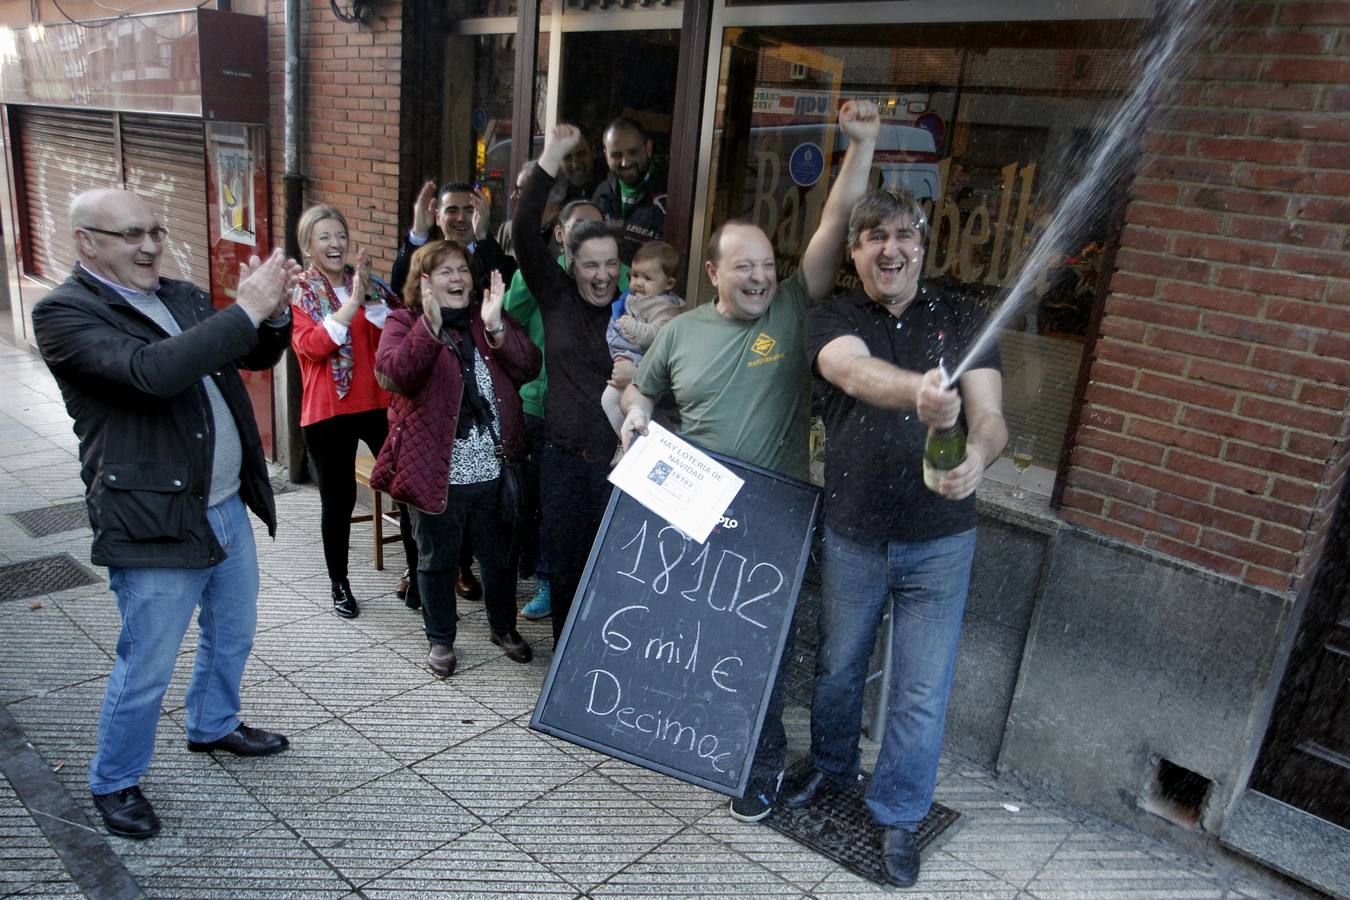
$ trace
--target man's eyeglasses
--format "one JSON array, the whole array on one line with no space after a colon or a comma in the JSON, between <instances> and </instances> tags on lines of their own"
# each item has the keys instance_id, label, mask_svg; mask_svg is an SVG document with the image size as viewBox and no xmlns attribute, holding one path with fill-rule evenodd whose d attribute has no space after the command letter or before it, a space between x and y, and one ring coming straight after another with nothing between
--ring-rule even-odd
<instances>
[{"instance_id":1,"label":"man's eyeglasses","mask_svg":"<svg viewBox=\"0 0 1350 900\"><path fill-rule=\"evenodd\" d=\"M166 228L157 225L149 229L134 227L124 229L119 231L109 230L85 226L81 226L81 230L116 237L121 237L127 244L136 245L141 243L147 235L154 243L162 244L169 232Z\"/></svg>"}]
</instances>

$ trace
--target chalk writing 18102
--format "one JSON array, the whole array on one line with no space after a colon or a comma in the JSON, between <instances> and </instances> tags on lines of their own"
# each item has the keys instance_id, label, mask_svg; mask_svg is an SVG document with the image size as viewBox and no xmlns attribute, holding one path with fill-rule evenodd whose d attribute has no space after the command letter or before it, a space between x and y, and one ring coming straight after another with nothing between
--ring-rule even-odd
<instances>
[{"instance_id":1,"label":"chalk writing 18102","mask_svg":"<svg viewBox=\"0 0 1350 900\"><path fill-rule=\"evenodd\" d=\"M679 591L679 595L692 602L703 602L714 611L732 613L757 628L768 628L763 622L746 614L747 607L763 602L778 594L787 584L782 570L768 562L760 562L751 567L747 577L746 568L749 560L743 555L724 548L717 551L711 579L704 585L712 543L708 542L690 562L683 563L691 541L672 526L665 526L657 533L656 542L660 568L649 584L654 593L664 596L670 592L673 578L681 578L685 584L692 580L692 585ZM617 569L615 573L643 584L649 583L639 573L643 568L647 544L648 522L644 519L636 533L618 548L626 551L636 545L631 567ZM752 588L758 574L761 587L769 587L741 601L742 587Z\"/></svg>"},{"instance_id":2,"label":"chalk writing 18102","mask_svg":"<svg viewBox=\"0 0 1350 900\"><path fill-rule=\"evenodd\" d=\"M773 725L767 712L808 554L820 494L815 489L732 460L720 459L745 485L703 542L619 488L613 492L531 723L538 730L711 789L738 796L747 788L760 731Z\"/></svg>"}]
</instances>

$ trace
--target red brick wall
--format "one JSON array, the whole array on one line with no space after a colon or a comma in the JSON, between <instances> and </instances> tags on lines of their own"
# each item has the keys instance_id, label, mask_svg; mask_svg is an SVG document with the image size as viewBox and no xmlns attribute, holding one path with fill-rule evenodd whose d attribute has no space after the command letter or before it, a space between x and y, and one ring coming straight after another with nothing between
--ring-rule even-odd
<instances>
[{"instance_id":1,"label":"red brick wall","mask_svg":"<svg viewBox=\"0 0 1350 900\"><path fill-rule=\"evenodd\" d=\"M397 250L398 178L402 3L386 2L377 4L372 26L344 23L335 17L327 0L306 0L301 46L303 138L300 149L300 167L305 179L304 204L325 203L341 208L348 220L352 241L370 252L377 273L387 277ZM268 0L271 95L271 154L273 213L280 247L284 214L283 176L285 167L284 93L285 47L284 4L278 0Z\"/></svg>"},{"instance_id":2,"label":"red brick wall","mask_svg":"<svg viewBox=\"0 0 1350 900\"><path fill-rule=\"evenodd\" d=\"M1261 586L1288 591L1314 568L1346 469L1350 386L1350 63L1350 2L1259 2L1224 6L1227 29L1204 42L1196 62L1151 124L1129 205L1064 496L1063 519Z\"/></svg>"}]
</instances>

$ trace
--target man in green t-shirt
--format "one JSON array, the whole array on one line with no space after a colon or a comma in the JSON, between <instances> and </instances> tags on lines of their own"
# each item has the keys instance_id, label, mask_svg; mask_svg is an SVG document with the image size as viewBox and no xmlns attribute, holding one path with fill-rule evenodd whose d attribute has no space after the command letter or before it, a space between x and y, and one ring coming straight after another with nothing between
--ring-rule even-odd
<instances>
[{"instance_id":1,"label":"man in green t-shirt","mask_svg":"<svg viewBox=\"0 0 1350 900\"><path fill-rule=\"evenodd\" d=\"M621 435L624 448L648 426L657 398L670 391L682 421L681 434L708 449L796 478L807 478L810 380L804 349L804 324L808 304L832 292L844 245L850 211L865 193L881 117L874 102L853 100L840 107L839 128L850 139L841 167L824 205L820 223L802 255L800 269L780 285L777 281L774 250L767 235L750 221L728 220L710 238L705 268L718 298L675 319L659 332L622 400L626 415ZM783 679L780 670L766 713L745 798L731 802L731 815L743 821L759 821L771 812L781 778L786 740L781 720Z\"/></svg>"}]
</instances>

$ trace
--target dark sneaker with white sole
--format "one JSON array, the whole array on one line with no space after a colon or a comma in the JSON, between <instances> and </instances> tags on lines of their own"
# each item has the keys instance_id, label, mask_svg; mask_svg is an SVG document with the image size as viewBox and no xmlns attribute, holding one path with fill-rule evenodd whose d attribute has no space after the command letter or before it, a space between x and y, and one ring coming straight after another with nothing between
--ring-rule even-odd
<instances>
[{"instance_id":1,"label":"dark sneaker with white sole","mask_svg":"<svg viewBox=\"0 0 1350 900\"><path fill-rule=\"evenodd\" d=\"M762 821L771 813L783 781L783 772L780 771L773 781L766 784L762 783L757 786L753 783L747 790L746 797L733 799L729 807L730 816L740 821L750 823Z\"/></svg>"}]
</instances>

